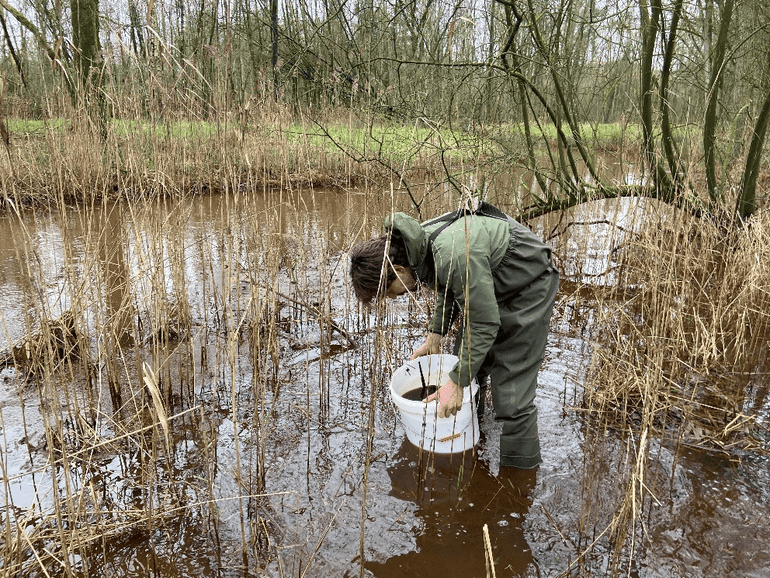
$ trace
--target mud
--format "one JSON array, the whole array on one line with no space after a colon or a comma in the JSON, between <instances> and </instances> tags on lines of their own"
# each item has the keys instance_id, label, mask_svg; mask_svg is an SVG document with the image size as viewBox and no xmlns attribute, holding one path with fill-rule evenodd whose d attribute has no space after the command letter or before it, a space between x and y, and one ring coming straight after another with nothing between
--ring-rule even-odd
<instances>
[{"instance_id":1,"label":"mud","mask_svg":"<svg viewBox=\"0 0 770 578\"><path fill-rule=\"evenodd\" d=\"M120 224L128 278L143 272L135 257L161 223L176 222L165 230L160 251L182 250L191 325L177 328L165 355L173 388L168 400L172 441L155 474L148 474L148 457L127 442L104 446L69 482L91 490L94 512L125 512L125 524L70 559L74 576L266 576L483 577L493 565L497 576L604 575L610 571L611 544L603 533L617 506L616 469L631 442L625 431L607 435L602 448L586 443L588 425L579 408L582 378L593 346L586 320L560 302L552 326L537 399L543 463L537 470L524 472L499 469L498 429L490 404L480 423L482 438L474 451L448 457L423 453L407 442L387 392L387 378L423 340L427 313L402 299L392 303L384 314L355 307L346 284L345 252L360 228L376 231L382 206L373 208L359 195L337 191L307 191L260 199L191 198L180 207L166 201ZM657 482L639 521L636 556L623 573L640 577L767 576L770 560L765 538L770 532L770 478L767 459L758 454L734 455L651 444L650 459ZM7 215L0 225L0 296L4 337L0 350L9 348L34 327L40 300L54 317L72 307L67 281L74 266L85 277L97 275L88 265L115 261L109 248L91 246L93 232L77 210L64 215L28 214L22 224ZM36 521L33 513L51 510L51 486L63 484L62 472L50 466L44 425L49 408L66 402L9 367L0 372L0 414L4 448L5 505L1 522ZM234 330L247 325L246 303L261 290L243 270L228 279L225 260L218 257L236 240L248 247L253 217L269 212L277 217L271 230L283 262L270 312L277 335L276 363L260 373L246 337L237 338L237 356L227 357ZM600 223L583 230L581 261L565 259L565 280L588 285L581 275L602 267L611 259L609 233ZM755 373L743 410L768 423L767 380ZM120 366L133 373L153 340L144 339L142 348L126 348ZM154 527L130 518L130 512L151 507L169 510ZM217 324L220 296L234 294L231 330ZM138 283L138 307L157 289ZM107 421L94 425L101 437L116 437ZM631 214L636 206L625 200L613 210ZM87 388L85 377L73 372L76 386ZM587 477L598 482L587 490L581 481ZM96 221L102 229L110 219L105 214ZM120 292L103 293L121 303ZM31 293L33 279L46 279ZM606 202L593 208L605 215Z\"/></svg>"}]
</instances>

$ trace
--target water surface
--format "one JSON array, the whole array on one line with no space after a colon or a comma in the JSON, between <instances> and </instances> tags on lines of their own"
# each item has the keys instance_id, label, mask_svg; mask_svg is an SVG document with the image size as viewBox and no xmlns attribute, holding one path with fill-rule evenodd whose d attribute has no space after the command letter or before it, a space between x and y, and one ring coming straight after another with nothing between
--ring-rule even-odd
<instances>
[{"instance_id":1,"label":"water surface","mask_svg":"<svg viewBox=\"0 0 770 578\"><path fill-rule=\"evenodd\" d=\"M610 545L600 538L618 503L617 471L633 440L623 431L607 433L602 451L586 443L587 425L580 407L584 376L595 342L569 303L576 297L571 288L612 284L612 275L596 276L611 263L614 230L601 223L574 228L554 242L565 280L552 326L537 399L544 464L532 472L499 469L498 425L490 408L481 421L482 438L475 452L460 456L436 456L418 451L406 439L385 387L389 376L425 338L426 304L397 300L383 313L356 306L347 283L346 252L354 241L374 233L390 205L406 206L405 198L390 199L387 192L307 190L199 196L141 204L24 213L22 220L6 215L0 224L0 297L4 351L39 328L40 318L78 309L94 374L88 377L76 366L45 387L8 367L1 372L0 403L6 499L2 522L36 519L30 512L52 512L52 495L88 497L94 524L112 522L116 511L124 512L125 525L83 549L69 561L72 572L92 576L242 576L358 576L395 577L486 576L490 562L499 576L557 576L572 566L574 574L606 572ZM770 564L764 538L770 531L767 459L759 455L707 452L652 443L649 466L657 480L639 523L638 554L627 573L636 576L763 576ZM120 368L122 413L143 403L152 425L151 403L140 388L144 361L156 368L166 389L166 406L171 419L168 447L132 434L68 470L51 466L44 426L55 413L92 415L77 432L112 439L121 435L110 371ZM613 215L636 227L655 207L638 200L591 205L586 222ZM744 408L767 424L767 381L754 374ZM163 507L171 512L155 526L131 518L131 512ZM537 221L531 226L546 236L550 223ZM589 475L596 482L588 494L582 481ZM190 322L174 322L181 310ZM261 334L259 327L272 327L273 335ZM99 338L101 326L114 328Z\"/></svg>"}]
</instances>

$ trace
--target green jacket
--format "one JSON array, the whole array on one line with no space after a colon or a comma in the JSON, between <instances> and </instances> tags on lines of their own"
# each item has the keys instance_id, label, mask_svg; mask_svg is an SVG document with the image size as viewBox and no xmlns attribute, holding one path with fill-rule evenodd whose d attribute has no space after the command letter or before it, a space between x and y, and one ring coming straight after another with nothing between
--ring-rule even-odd
<instances>
[{"instance_id":1,"label":"green jacket","mask_svg":"<svg viewBox=\"0 0 770 578\"><path fill-rule=\"evenodd\" d=\"M437 291L437 300L429 331L445 335L448 331L455 301L464 315L463 339L457 364L449 376L462 387L468 386L479 370L500 329L499 307L514 299L517 293L544 272L551 264L551 250L528 229L512 219L506 220L480 215L468 215L452 223L435 238L432 245L433 263L427 258L429 235L443 223L432 220L422 224L404 213L397 213L386 218L385 229L399 232L405 243L409 263L418 279ZM500 274L502 268L506 269L505 275Z\"/></svg>"}]
</instances>

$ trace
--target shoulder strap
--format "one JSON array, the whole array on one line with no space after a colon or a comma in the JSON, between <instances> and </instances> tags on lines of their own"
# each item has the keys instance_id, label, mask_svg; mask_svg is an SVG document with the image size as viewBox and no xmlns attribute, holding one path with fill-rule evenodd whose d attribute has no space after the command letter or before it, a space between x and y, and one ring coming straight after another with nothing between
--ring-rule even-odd
<instances>
[{"instance_id":1,"label":"shoulder strap","mask_svg":"<svg viewBox=\"0 0 770 578\"><path fill-rule=\"evenodd\" d=\"M427 225L443 222L442 225L435 229L428 238L428 250L425 262L432 272L435 266L433 258L432 247L434 241L439 234L450 225L459 219L467 215L478 215L507 221L511 218L495 206L485 201L481 201L477 209L473 211L464 208L443 215L427 222Z\"/></svg>"},{"instance_id":2,"label":"shoulder strap","mask_svg":"<svg viewBox=\"0 0 770 578\"><path fill-rule=\"evenodd\" d=\"M435 264L432 249L433 242L441 232L453 223L466 214L466 210L462 209L454 212L447 213L428 222L427 225L438 223L443 221L442 225L435 229L430 235L428 239L428 246L425 261L425 266L432 276L434 274Z\"/></svg>"},{"instance_id":3,"label":"shoulder strap","mask_svg":"<svg viewBox=\"0 0 770 578\"><path fill-rule=\"evenodd\" d=\"M428 242L429 247L431 247L433 242L438 235L445 229L460 218L457 214L453 214L453 218L445 220L443 224L433 231L429 237Z\"/></svg>"},{"instance_id":4,"label":"shoulder strap","mask_svg":"<svg viewBox=\"0 0 770 578\"><path fill-rule=\"evenodd\" d=\"M503 220L510 220L510 217L501 210L495 206L485 201L481 201L478 208L474 213L483 216L491 217Z\"/></svg>"}]
</instances>

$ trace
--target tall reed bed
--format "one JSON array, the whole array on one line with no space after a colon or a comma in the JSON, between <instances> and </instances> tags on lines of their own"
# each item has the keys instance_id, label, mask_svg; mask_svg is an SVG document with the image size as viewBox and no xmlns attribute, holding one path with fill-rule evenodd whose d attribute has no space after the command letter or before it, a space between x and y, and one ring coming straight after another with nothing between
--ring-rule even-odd
<instances>
[{"instance_id":1,"label":"tall reed bed","mask_svg":"<svg viewBox=\"0 0 770 578\"><path fill-rule=\"evenodd\" d=\"M571 568L578 575L592 566L587 562L596 544L609 543L609 574L623 575L634 570L634 556L648 544L647 525L655 524L654 508L667 501L666 492L671 489L679 452L686 447L717 453L737 461L748 452L767 452L767 423L756 422L763 398L751 390L767 391L767 345L770 332L770 273L768 249L768 216L763 213L742 228L726 230L707 218L697 218L651 201L641 201L634 219L621 219L610 211L594 223L612 228L605 254L611 257L595 276L583 277L582 282L562 285L566 303L570 302L573 319L593 344L586 369L583 400L577 400L585 413L585 460L578 542ZM577 255L590 253L590 241Z\"/></svg>"},{"instance_id":2,"label":"tall reed bed","mask_svg":"<svg viewBox=\"0 0 770 578\"><path fill-rule=\"evenodd\" d=\"M379 117L334 111L295 111L269 100L252 99L234 112L228 108L202 109L187 100L189 95L158 90L156 99L112 86L108 116L100 124L86 95L78 96L78 107L63 101L44 111L43 120L13 117L14 109L0 111L11 138L0 158L0 208L10 201L18 205L55 203L58 195L68 202L92 202L104 198L109 200L225 191L229 185L246 189L284 188L309 185L347 187L377 181L400 180L408 175L409 181L420 181L442 169L440 137L432 128L396 126ZM461 157L476 154L478 143L453 144Z\"/></svg>"},{"instance_id":3,"label":"tall reed bed","mask_svg":"<svg viewBox=\"0 0 770 578\"><path fill-rule=\"evenodd\" d=\"M263 568L276 552L265 478L270 456L276 451L271 439L278 422L286 359L313 348L323 359L352 348L354 336L340 309L348 298L338 281L346 266L340 254L349 241L346 231L362 222L339 225L336 243L314 224L315 193L286 189L272 193L224 186L230 191L188 203L184 195L158 197L142 189L131 201L105 199L69 206L63 178L58 183L46 214L55 216L57 234L40 243L33 215L18 213L18 253L25 267L25 327L22 338L8 334L5 364L15 365L21 403L25 439L41 441L29 450L29 466L5 476L2 557L6 575L113 575L125 570L120 551L143 551L130 544L153 543L153 555L137 563L163 565L163 548L200 554L188 569L206 559L227 567L237 559L244 570ZM316 382L298 377L305 390L298 404L310 420L328 420L331 388L339 387L326 362ZM10 453L18 440L4 439L5 451ZM190 525L192 538L180 537L180 530ZM42 429L31 419L40 414Z\"/></svg>"},{"instance_id":4,"label":"tall reed bed","mask_svg":"<svg viewBox=\"0 0 770 578\"><path fill-rule=\"evenodd\" d=\"M379 229L382 215L409 202L385 191L338 191L337 206L321 210L321 196L296 190L292 158L330 174L346 174L339 164L320 165L314 150L283 140L226 131L182 137L162 126L134 131L126 142L47 132L28 146L36 153L1 174L7 209L17 213L25 302L23 337L9 336L10 364L16 364L24 438L31 441L28 467L5 476L2 542L3 571L11 575L114 575L126 570L126 552L157 572L165 563L198 573L203 559L214 569L299 576L312 567L335 518L312 518L312 529L286 527L275 516L273 499L290 501L298 513L324 494L298 496L296 480L268 480L283 447L306 447L305 491L313 494L312 473L331 465L310 461L314 439L335 429L355 432L358 452L338 484L342 489L354 470L360 506L357 553L363 565L372 498L367 475L380 454L374 440L376 428L388 427L386 383L388 372L408 355L410 322L427 314L414 303L406 320L384 309L369 313L358 308L344 285L346 248ZM613 573L628 570L642 537L640 526L670 474L648 467L664 449L674 455L683 443L725 452L757 447L751 401L743 397L747 379L765 370L769 282L766 215L728 234L715 224L640 200L635 222L627 223L603 206L582 225L568 216L544 230L555 247L565 277L554 327L581 337L587 345L585 369L576 369L585 394L565 401L585 414L586 457L575 553L565 573L587 572L595 544L608 544ZM45 213L22 212L31 190L58 222L57 235L37 236L34 220ZM453 207L452 191L436 186L425 199L424 218ZM611 229L607 244L595 245L592 234L573 235L574 230L593 222ZM326 225L312 215L318 212L340 221ZM205 183L223 194L199 195ZM17 440L3 439L6 456ZM178 553L196 551L195 562Z\"/></svg>"}]
</instances>

